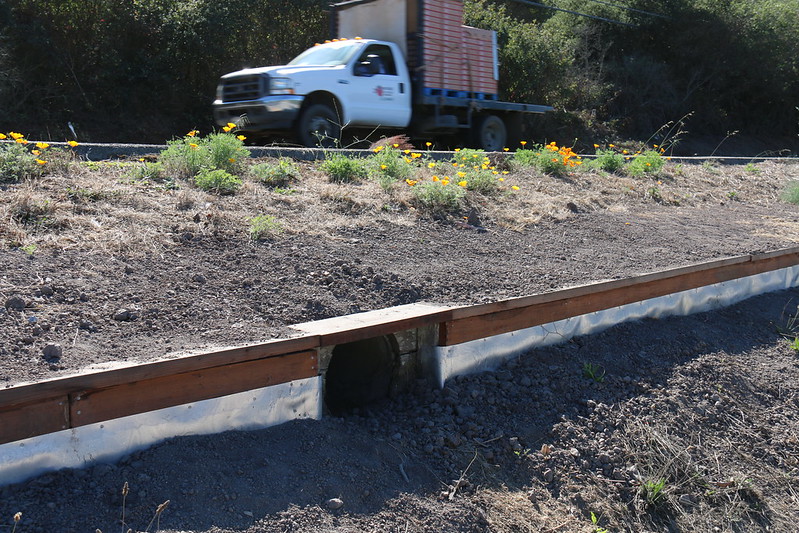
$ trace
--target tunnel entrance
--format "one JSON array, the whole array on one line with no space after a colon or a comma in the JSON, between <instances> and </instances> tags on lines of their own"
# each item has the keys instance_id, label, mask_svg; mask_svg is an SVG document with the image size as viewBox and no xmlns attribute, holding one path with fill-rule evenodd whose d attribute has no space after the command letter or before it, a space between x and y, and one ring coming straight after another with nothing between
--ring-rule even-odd
<instances>
[{"instance_id":1,"label":"tunnel entrance","mask_svg":"<svg viewBox=\"0 0 799 533\"><path fill-rule=\"evenodd\" d=\"M393 336L383 336L339 345L334 348L327 370L325 380L325 405L332 414L339 415L351 409L375 403L388 397L398 357L397 342Z\"/></svg>"}]
</instances>

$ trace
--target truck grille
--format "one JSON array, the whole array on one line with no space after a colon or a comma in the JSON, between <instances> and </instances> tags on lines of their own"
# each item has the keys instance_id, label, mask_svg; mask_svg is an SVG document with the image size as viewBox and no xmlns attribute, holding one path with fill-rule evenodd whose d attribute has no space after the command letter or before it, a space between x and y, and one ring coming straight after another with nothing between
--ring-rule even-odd
<instances>
[{"instance_id":1,"label":"truck grille","mask_svg":"<svg viewBox=\"0 0 799 533\"><path fill-rule=\"evenodd\" d=\"M222 80L222 97L224 102L230 102L252 100L259 98L266 93L265 87L268 87L268 77L259 75L245 75Z\"/></svg>"}]
</instances>

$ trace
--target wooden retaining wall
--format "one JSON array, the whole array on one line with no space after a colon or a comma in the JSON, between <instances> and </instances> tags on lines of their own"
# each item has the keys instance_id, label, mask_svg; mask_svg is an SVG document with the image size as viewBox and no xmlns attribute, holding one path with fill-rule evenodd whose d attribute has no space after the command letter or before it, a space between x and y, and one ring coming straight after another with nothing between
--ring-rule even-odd
<instances>
[{"instance_id":1,"label":"wooden retaining wall","mask_svg":"<svg viewBox=\"0 0 799 533\"><path fill-rule=\"evenodd\" d=\"M319 354L324 348L437 325L439 346L449 346L666 295L799 265L799 246L774 252L723 259L610 282L604 282L487 304L452 308L421 303L297 325L298 337L105 371L67 377L0 390L0 444L156 410L321 375Z\"/></svg>"}]
</instances>

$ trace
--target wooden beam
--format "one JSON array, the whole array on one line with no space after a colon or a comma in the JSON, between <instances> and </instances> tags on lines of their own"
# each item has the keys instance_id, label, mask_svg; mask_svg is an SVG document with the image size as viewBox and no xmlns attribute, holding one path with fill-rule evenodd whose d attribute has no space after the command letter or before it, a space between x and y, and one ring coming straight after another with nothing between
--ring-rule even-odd
<instances>
[{"instance_id":1,"label":"wooden beam","mask_svg":"<svg viewBox=\"0 0 799 533\"><path fill-rule=\"evenodd\" d=\"M546 294L457 309L452 311L452 319L442 324L439 330L439 345L447 346L489 337L644 300L788 267L799 264L799 248L791 248L773 253L732 258L615 281L587 285Z\"/></svg>"},{"instance_id":2,"label":"wooden beam","mask_svg":"<svg viewBox=\"0 0 799 533\"><path fill-rule=\"evenodd\" d=\"M320 346L333 346L381 336L441 323L450 319L452 307L421 302L388 308L293 325L291 327L306 334L319 337Z\"/></svg>"},{"instance_id":3,"label":"wooden beam","mask_svg":"<svg viewBox=\"0 0 799 533\"><path fill-rule=\"evenodd\" d=\"M6 408L14 405L35 402L40 398L67 395L82 391L102 388L176 374L198 371L223 365L283 355L290 353L318 348L320 339L314 336L303 336L298 338L277 340L254 345L234 348L166 360L157 361L128 367L54 379L0 390L0 406Z\"/></svg>"},{"instance_id":4,"label":"wooden beam","mask_svg":"<svg viewBox=\"0 0 799 533\"><path fill-rule=\"evenodd\" d=\"M69 428L69 398L65 396L42 399L33 403L0 408L0 445L44 434L63 430Z\"/></svg>"},{"instance_id":5,"label":"wooden beam","mask_svg":"<svg viewBox=\"0 0 799 533\"><path fill-rule=\"evenodd\" d=\"M73 427L81 426L131 415L237 393L296 380L317 376L317 358L315 350L297 353L176 374L163 376L120 384L105 388L81 391L70 395L70 417Z\"/></svg>"}]
</instances>

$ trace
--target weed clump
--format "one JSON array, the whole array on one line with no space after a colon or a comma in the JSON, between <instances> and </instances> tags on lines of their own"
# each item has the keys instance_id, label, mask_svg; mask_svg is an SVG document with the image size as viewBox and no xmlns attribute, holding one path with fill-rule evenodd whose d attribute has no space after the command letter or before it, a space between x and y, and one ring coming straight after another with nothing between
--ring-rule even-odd
<instances>
[{"instance_id":1,"label":"weed clump","mask_svg":"<svg viewBox=\"0 0 799 533\"><path fill-rule=\"evenodd\" d=\"M275 163L260 163L250 167L249 172L255 180L269 187L284 187L300 179L300 169L291 159L285 158L281 158Z\"/></svg>"},{"instance_id":2,"label":"weed clump","mask_svg":"<svg viewBox=\"0 0 799 533\"><path fill-rule=\"evenodd\" d=\"M665 161L661 153L654 150L649 150L634 156L627 166L627 172L632 176L640 176L646 174L656 174L663 168Z\"/></svg>"},{"instance_id":3,"label":"weed clump","mask_svg":"<svg viewBox=\"0 0 799 533\"><path fill-rule=\"evenodd\" d=\"M783 200L787 202L792 204L799 205L799 181L792 181L786 186L784 191L782 195Z\"/></svg>"},{"instance_id":4,"label":"weed clump","mask_svg":"<svg viewBox=\"0 0 799 533\"><path fill-rule=\"evenodd\" d=\"M195 185L199 188L205 191L224 195L227 194L234 194L242 185L242 181L237 177L222 169L216 169L202 168L194 179Z\"/></svg>"},{"instance_id":5,"label":"weed clump","mask_svg":"<svg viewBox=\"0 0 799 533\"><path fill-rule=\"evenodd\" d=\"M203 138L199 137L197 131L191 131L182 138L167 142L168 147L160 153L160 160L167 171L180 178L190 179L198 175L202 169L215 170L221 170L234 175L240 174L244 168L244 162L250 155L250 151L244 148L243 142L245 137L241 135L235 136L225 133L213 133Z\"/></svg>"},{"instance_id":6,"label":"weed clump","mask_svg":"<svg viewBox=\"0 0 799 533\"><path fill-rule=\"evenodd\" d=\"M368 172L364 161L341 154L329 155L321 165L321 169L328 177L330 181L338 183L347 183L360 181L368 176Z\"/></svg>"},{"instance_id":7,"label":"weed clump","mask_svg":"<svg viewBox=\"0 0 799 533\"><path fill-rule=\"evenodd\" d=\"M414 202L418 208L429 213L434 216L445 216L460 210L462 201L465 195L465 189L460 186L450 184L448 179L440 179L433 181L413 185L413 198Z\"/></svg>"},{"instance_id":8,"label":"weed clump","mask_svg":"<svg viewBox=\"0 0 799 533\"><path fill-rule=\"evenodd\" d=\"M282 232L282 225L275 217L267 215L257 215L249 220L249 233L251 240L256 241L266 240L272 237L276 234Z\"/></svg>"}]
</instances>

